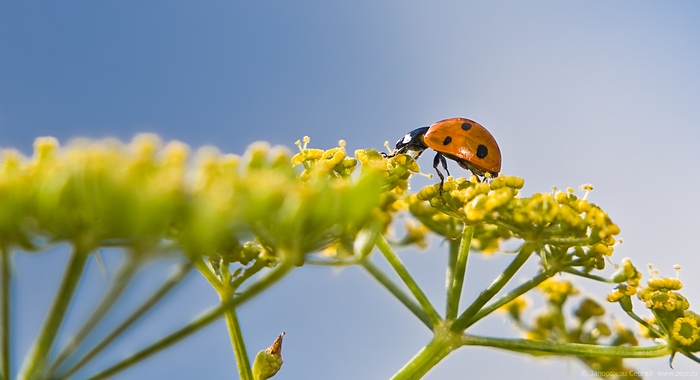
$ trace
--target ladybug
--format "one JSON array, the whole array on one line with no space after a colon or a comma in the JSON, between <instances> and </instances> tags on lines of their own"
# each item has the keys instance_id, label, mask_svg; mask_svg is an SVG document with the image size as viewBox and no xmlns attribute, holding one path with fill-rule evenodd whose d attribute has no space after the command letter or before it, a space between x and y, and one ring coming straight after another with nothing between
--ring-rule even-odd
<instances>
[{"instance_id":1,"label":"ladybug","mask_svg":"<svg viewBox=\"0 0 700 380\"><path fill-rule=\"evenodd\" d=\"M384 157L392 157L408 151L416 151L415 160L427 149L431 148L437 152L433 160L433 167L441 180L439 190L441 195L445 178L438 168L440 163L449 176L447 167L446 158L456 161L460 167L471 171L478 177L483 177L487 173L496 178L501 168L501 153L497 142L487 129L475 121L464 118L450 118L435 123L430 126L418 128L408 133L396 143L396 148L392 154Z\"/></svg>"}]
</instances>

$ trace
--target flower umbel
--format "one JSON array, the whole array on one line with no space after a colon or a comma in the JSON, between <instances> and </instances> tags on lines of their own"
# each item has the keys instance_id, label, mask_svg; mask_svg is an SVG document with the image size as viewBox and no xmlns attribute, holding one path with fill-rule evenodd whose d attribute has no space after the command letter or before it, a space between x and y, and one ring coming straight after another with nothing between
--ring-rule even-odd
<instances>
[{"instance_id":1,"label":"flower umbel","mask_svg":"<svg viewBox=\"0 0 700 380\"><path fill-rule=\"evenodd\" d=\"M411 193L408 180L420 170L413 155L385 155L373 149L360 149L348 156L345 140L328 149L312 149L308 136L297 143L299 152L293 155L285 148L255 142L241 155L223 153L210 146L192 152L183 142L163 143L156 135L142 134L126 144L116 140L76 140L62 147L54 138L38 138L31 158L12 150L0 150L0 246L2 273L0 347L10 347L9 300L14 250L37 251L65 242L74 248L55 299L18 376L25 378L72 378L97 352L89 351L85 358L78 358L80 345L119 297L131 279L148 261L177 258L181 270L136 311L133 320L151 307L193 268L199 272L219 295L219 303L177 331L91 377L106 378L220 318L225 319L241 380L267 379L280 370L282 333L269 349L261 352L251 366L237 312L240 305L260 294L296 268L308 265L360 266L433 333L432 339L394 378L399 380L419 378L448 354L463 345L480 345L536 355L570 355L596 371L627 371L623 357L658 357L679 352L696 361L692 353L700 350L700 320L683 294L680 278L662 278L655 272L644 287L641 274L628 258L621 261L612 275L601 272L613 263L620 230L603 209L590 201L592 186L585 185L579 198L572 188L522 196L524 180L515 176L447 178L441 193L438 183ZM124 251L124 269L118 273L107 295L72 340L53 356L57 336L91 252L103 247L115 248L108 253ZM442 241L447 261L445 303L431 300L394 248L425 248L434 232ZM640 323L654 343L640 348L636 335L616 319L610 319L601 303L582 289L581 281L597 281L616 287L606 299L619 304L626 315ZM471 327L496 310L506 310L527 339L474 336ZM480 290L476 281L465 287L466 274L478 272L487 260L468 260L472 251L493 255L510 262ZM0 377L9 378L9 353L0 349ZM532 290L540 292L538 312L529 312L527 299ZM632 296L636 294L648 315L643 319L634 313ZM445 304L444 312L439 311L436 304ZM533 257L537 265L526 265Z\"/></svg>"}]
</instances>

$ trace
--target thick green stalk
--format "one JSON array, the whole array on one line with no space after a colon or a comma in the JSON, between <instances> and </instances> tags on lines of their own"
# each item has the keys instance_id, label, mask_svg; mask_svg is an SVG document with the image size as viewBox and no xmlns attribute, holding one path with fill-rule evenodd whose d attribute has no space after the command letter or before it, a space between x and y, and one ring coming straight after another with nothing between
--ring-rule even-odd
<instances>
[{"instance_id":1,"label":"thick green stalk","mask_svg":"<svg viewBox=\"0 0 700 380\"><path fill-rule=\"evenodd\" d=\"M235 308L230 308L225 312L225 317L228 330L238 369L239 377L242 380L254 380L253 374L241 330ZM222 298L222 304L226 299L227 298Z\"/></svg>"},{"instance_id":2,"label":"thick green stalk","mask_svg":"<svg viewBox=\"0 0 700 380\"><path fill-rule=\"evenodd\" d=\"M211 309L185 326L126 358L114 365L90 377L89 379L101 379L110 377L119 372L129 367L174 344L218 319L230 308L234 308L241 305L280 280L294 268L290 263L285 262L280 264L264 277L249 286L242 293Z\"/></svg>"},{"instance_id":3,"label":"thick green stalk","mask_svg":"<svg viewBox=\"0 0 700 380\"><path fill-rule=\"evenodd\" d=\"M530 244L525 244L512 262L496 279L489 287L482 291L475 301L455 320L451 327L453 332L462 332L467 326L469 322L479 310L501 290L522 266L530 256L534 250L534 246Z\"/></svg>"},{"instance_id":4,"label":"thick green stalk","mask_svg":"<svg viewBox=\"0 0 700 380\"><path fill-rule=\"evenodd\" d=\"M76 244L60 285L43 325L35 341L26 358L21 372L18 378L23 379L39 379L44 378L48 363L50 351L61 326L78 284L80 280L89 255L89 250L80 244Z\"/></svg>"},{"instance_id":5,"label":"thick green stalk","mask_svg":"<svg viewBox=\"0 0 700 380\"><path fill-rule=\"evenodd\" d=\"M449 327L445 325L440 325L436 330L433 339L422 349L402 368L390 379L395 380L413 380L422 378L428 372L453 351L461 346L461 336L450 331Z\"/></svg>"},{"instance_id":6,"label":"thick green stalk","mask_svg":"<svg viewBox=\"0 0 700 380\"><path fill-rule=\"evenodd\" d=\"M461 238L459 242L452 239L448 239L449 246L448 259L446 273L446 280L445 287L448 295L451 288L455 274L454 270L455 270L458 254L459 256L459 250Z\"/></svg>"},{"instance_id":7,"label":"thick green stalk","mask_svg":"<svg viewBox=\"0 0 700 380\"><path fill-rule=\"evenodd\" d=\"M2 325L1 329L2 339L1 347L2 353L1 361L2 371L2 379L10 379L12 374L10 364L10 358L11 354L10 347L10 343L11 339L10 334L10 312L11 306L10 291L12 271L11 270L11 253L6 245L2 244L0 247L1 260L2 286L1 294L2 300L2 311L1 315L2 321Z\"/></svg>"},{"instance_id":8,"label":"thick green stalk","mask_svg":"<svg viewBox=\"0 0 700 380\"><path fill-rule=\"evenodd\" d=\"M90 316L80 329L69 341L63 348L53 363L49 373L53 373L82 343L85 338L91 333L93 328L98 324L119 298L137 271L140 255L132 253L126 257L126 261L117 274L113 281L108 291Z\"/></svg>"},{"instance_id":9,"label":"thick green stalk","mask_svg":"<svg viewBox=\"0 0 700 380\"><path fill-rule=\"evenodd\" d=\"M534 354L571 355L587 357L643 358L651 358L671 355L671 348L666 344L646 347L616 346L605 346L575 343L570 343L524 339L512 339L502 338L482 337L464 334L461 339L463 345L480 346L491 347L514 351L529 352Z\"/></svg>"},{"instance_id":10,"label":"thick green stalk","mask_svg":"<svg viewBox=\"0 0 700 380\"><path fill-rule=\"evenodd\" d=\"M239 322L237 315L236 308L229 308L225 313L225 319L234 355L237 365L240 380L255 380L253 374ZM220 275L221 281L217 284L211 284L216 287L218 284L220 288L218 292L222 304L234 297L235 291L237 286L232 286L232 276L230 272L229 262L224 262L220 268ZM259 263L263 262L257 260L255 264L259 264L257 268L252 266L250 272L257 272L261 267Z\"/></svg>"},{"instance_id":11,"label":"thick green stalk","mask_svg":"<svg viewBox=\"0 0 700 380\"><path fill-rule=\"evenodd\" d=\"M377 246L389 263L406 285L428 316L433 325L440 323L442 319L423 291L410 274L399 258L393 250L383 235L380 235L377 240Z\"/></svg>"},{"instance_id":12,"label":"thick green stalk","mask_svg":"<svg viewBox=\"0 0 700 380\"><path fill-rule=\"evenodd\" d=\"M448 268L446 314L446 319L453 319L457 317L465 276L468 258L475 226L471 225L465 225L460 242L454 266Z\"/></svg>"},{"instance_id":13,"label":"thick green stalk","mask_svg":"<svg viewBox=\"0 0 700 380\"><path fill-rule=\"evenodd\" d=\"M433 323L430 319L425 311L412 299L400 289L396 284L368 259L363 259L361 264L369 274L379 282L420 320L429 328L432 330L434 327Z\"/></svg>"},{"instance_id":14,"label":"thick green stalk","mask_svg":"<svg viewBox=\"0 0 700 380\"><path fill-rule=\"evenodd\" d=\"M56 377L59 379L65 379L69 378L91 360L138 320L149 310L153 307L179 283L193 268L193 264L189 262L180 266L177 271L170 276L152 295L123 322L118 326L84 355L77 363Z\"/></svg>"}]
</instances>

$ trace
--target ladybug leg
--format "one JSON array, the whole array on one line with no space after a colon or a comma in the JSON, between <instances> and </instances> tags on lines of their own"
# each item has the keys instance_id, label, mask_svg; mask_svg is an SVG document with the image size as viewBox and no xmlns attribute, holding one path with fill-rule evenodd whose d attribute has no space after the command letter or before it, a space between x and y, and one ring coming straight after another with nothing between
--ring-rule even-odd
<instances>
[{"instance_id":1,"label":"ladybug leg","mask_svg":"<svg viewBox=\"0 0 700 380\"><path fill-rule=\"evenodd\" d=\"M447 163L445 157L442 155L440 155L440 162L442 166L447 173L448 177L449 176L451 175L447 167Z\"/></svg>"},{"instance_id":2,"label":"ladybug leg","mask_svg":"<svg viewBox=\"0 0 700 380\"><path fill-rule=\"evenodd\" d=\"M441 162L446 171L446 164L444 156L441 155L443 154L437 153L433 160L433 167L437 173L439 178L440 178L439 194L442 195L443 186L444 182L444 178L443 174L439 171L438 166Z\"/></svg>"},{"instance_id":3,"label":"ladybug leg","mask_svg":"<svg viewBox=\"0 0 700 380\"><path fill-rule=\"evenodd\" d=\"M395 151L390 154L389 154L385 152L379 152L380 155L385 158L391 158L396 156L399 152L396 151L398 150L393 150Z\"/></svg>"}]
</instances>

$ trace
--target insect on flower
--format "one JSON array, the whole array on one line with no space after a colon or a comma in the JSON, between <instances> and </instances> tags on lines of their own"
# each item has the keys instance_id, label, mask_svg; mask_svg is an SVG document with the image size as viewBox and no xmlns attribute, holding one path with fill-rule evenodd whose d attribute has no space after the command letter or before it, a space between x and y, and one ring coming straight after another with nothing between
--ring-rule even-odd
<instances>
[{"instance_id":1,"label":"insect on flower","mask_svg":"<svg viewBox=\"0 0 700 380\"><path fill-rule=\"evenodd\" d=\"M487 129L475 121L464 118L450 118L435 123L430 126L418 128L408 133L397 142L393 153L384 157L389 158L408 151L416 151L415 160L427 149L430 148L437 152L432 163L441 181L439 189L441 195L445 178L437 166L442 165L443 169L450 175L445 158L455 160L459 166L474 173L478 177L484 177L487 173L492 177L497 177L501 169L501 153L497 142Z\"/></svg>"}]
</instances>

